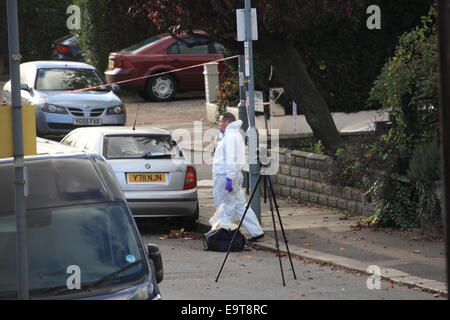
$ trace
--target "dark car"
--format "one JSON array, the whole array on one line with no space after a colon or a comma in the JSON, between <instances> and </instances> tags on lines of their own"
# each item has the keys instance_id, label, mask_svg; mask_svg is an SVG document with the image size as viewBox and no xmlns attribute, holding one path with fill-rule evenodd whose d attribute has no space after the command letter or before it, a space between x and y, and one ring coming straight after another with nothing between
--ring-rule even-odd
<instances>
[{"instance_id":1,"label":"dark car","mask_svg":"<svg viewBox=\"0 0 450 320\"><path fill-rule=\"evenodd\" d=\"M26 157L27 178L26 219L27 225L26 232L28 248L28 282L30 299L161 299L158 284L163 278L161 258L156 246L149 244L146 253L133 217L114 176L108 164L103 157L96 155L67 152L58 147L53 154ZM16 230L14 200L14 162L10 159L0 159L0 193L1 197L0 216L0 293L0 299L16 299L18 288L16 249ZM52 149L50 144L44 150Z\"/></svg>"},{"instance_id":2,"label":"dark car","mask_svg":"<svg viewBox=\"0 0 450 320\"><path fill-rule=\"evenodd\" d=\"M147 39L117 53L110 53L109 58L109 66L105 73L108 83L140 78L134 81L120 83L121 87L137 91L145 99L156 101L168 101L174 98L177 92L182 91L200 90L204 89L203 67L200 66L184 70L151 77L147 76L163 72L171 71L217 60L222 58L221 52L221 45L217 43L205 43L205 39L186 35L182 36L183 41L177 40L166 33ZM227 67L222 62L218 68L223 73ZM201 43L202 44L193 46L189 44Z\"/></svg>"},{"instance_id":3,"label":"dark car","mask_svg":"<svg viewBox=\"0 0 450 320\"><path fill-rule=\"evenodd\" d=\"M52 44L52 53L51 58L52 60L75 61L84 62L84 59L81 53L81 50L77 42L79 37L76 35L68 35L56 40Z\"/></svg>"}]
</instances>

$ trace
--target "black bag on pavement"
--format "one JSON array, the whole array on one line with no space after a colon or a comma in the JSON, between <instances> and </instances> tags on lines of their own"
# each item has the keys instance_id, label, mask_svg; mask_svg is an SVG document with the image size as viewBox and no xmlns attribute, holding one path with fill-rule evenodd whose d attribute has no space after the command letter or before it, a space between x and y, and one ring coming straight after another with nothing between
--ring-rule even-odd
<instances>
[{"instance_id":1,"label":"black bag on pavement","mask_svg":"<svg viewBox=\"0 0 450 320\"><path fill-rule=\"evenodd\" d=\"M203 235L203 243L205 251L210 251L227 252L236 230L230 231L222 228L220 229L213 230ZM243 251L245 244L245 238L238 230L232 245L230 252L238 252Z\"/></svg>"}]
</instances>

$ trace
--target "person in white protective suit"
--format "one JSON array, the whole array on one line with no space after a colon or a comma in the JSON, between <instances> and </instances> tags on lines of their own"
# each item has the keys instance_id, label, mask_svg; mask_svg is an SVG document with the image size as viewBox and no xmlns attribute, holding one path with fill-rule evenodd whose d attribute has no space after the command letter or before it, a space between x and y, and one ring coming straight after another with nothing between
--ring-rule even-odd
<instances>
[{"instance_id":1,"label":"person in white protective suit","mask_svg":"<svg viewBox=\"0 0 450 320\"><path fill-rule=\"evenodd\" d=\"M242 190L243 176L241 171L245 162L245 146L243 138L240 132L242 121L237 121L233 114L229 113L224 113L219 120L219 141L214 155L213 166L213 192L216 208L218 208L222 205L224 206L221 218L223 222L231 224L236 219L241 220L246 208L246 201L244 191ZM248 240L252 242L260 239L265 235L253 210L249 207L242 224L244 227L252 236Z\"/></svg>"}]
</instances>

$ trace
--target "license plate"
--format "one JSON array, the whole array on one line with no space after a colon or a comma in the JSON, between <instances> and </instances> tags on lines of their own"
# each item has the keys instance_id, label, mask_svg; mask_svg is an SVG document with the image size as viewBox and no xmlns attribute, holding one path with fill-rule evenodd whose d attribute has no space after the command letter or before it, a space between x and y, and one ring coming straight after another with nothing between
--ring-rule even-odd
<instances>
[{"instance_id":1,"label":"license plate","mask_svg":"<svg viewBox=\"0 0 450 320\"><path fill-rule=\"evenodd\" d=\"M128 173L127 175L127 179L129 183L162 183L166 182L166 174L164 173Z\"/></svg>"},{"instance_id":2,"label":"license plate","mask_svg":"<svg viewBox=\"0 0 450 320\"><path fill-rule=\"evenodd\" d=\"M102 124L102 123L101 119L85 118L77 118L73 119L73 125L88 126L98 126Z\"/></svg>"}]
</instances>

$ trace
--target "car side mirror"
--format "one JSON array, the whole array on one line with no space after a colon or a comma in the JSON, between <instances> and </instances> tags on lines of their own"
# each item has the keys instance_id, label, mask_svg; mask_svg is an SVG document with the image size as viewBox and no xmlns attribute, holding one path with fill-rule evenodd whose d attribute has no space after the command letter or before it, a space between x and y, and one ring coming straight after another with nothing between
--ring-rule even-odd
<instances>
[{"instance_id":1,"label":"car side mirror","mask_svg":"<svg viewBox=\"0 0 450 320\"><path fill-rule=\"evenodd\" d=\"M161 253L158 246L154 244L150 243L148 244L147 245L148 253L148 257L152 260L155 268L154 273L155 271L155 276L157 283L160 283L163 279L164 275L163 268Z\"/></svg>"},{"instance_id":2,"label":"car side mirror","mask_svg":"<svg viewBox=\"0 0 450 320\"><path fill-rule=\"evenodd\" d=\"M20 85L20 89L25 91L30 92L31 90L31 88L27 85L29 84L21 83Z\"/></svg>"},{"instance_id":3,"label":"car side mirror","mask_svg":"<svg viewBox=\"0 0 450 320\"><path fill-rule=\"evenodd\" d=\"M113 92L118 93L120 90L120 86L118 85L111 85L111 87L113 91Z\"/></svg>"}]
</instances>

